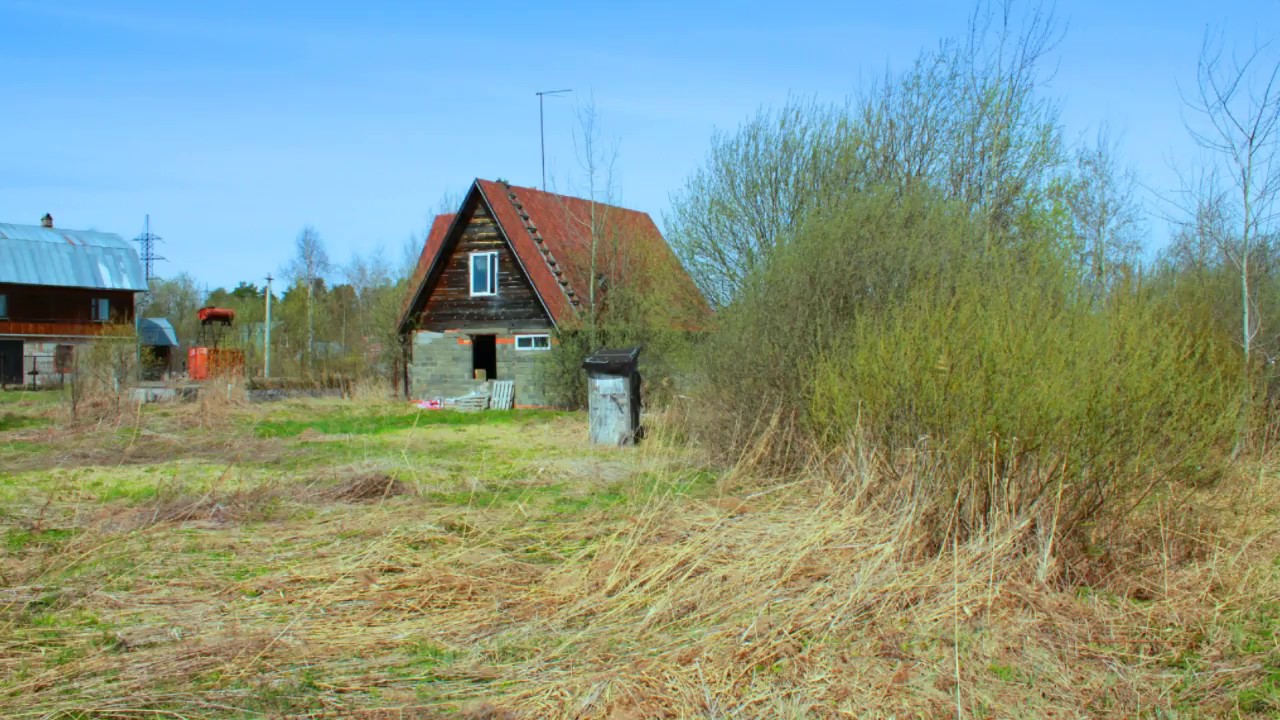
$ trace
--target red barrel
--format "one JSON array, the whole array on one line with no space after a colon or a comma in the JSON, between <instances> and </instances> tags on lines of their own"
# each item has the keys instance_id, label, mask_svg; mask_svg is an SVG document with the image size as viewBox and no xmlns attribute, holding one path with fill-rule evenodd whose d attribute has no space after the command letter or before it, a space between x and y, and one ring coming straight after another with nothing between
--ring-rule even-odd
<instances>
[{"instance_id":1,"label":"red barrel","mask_svg":"<svg viewBox=\"0 0 1280 720\"><path fill-rule=\"evenodd\" d=\"M207 379L209 374L208 359L208 353L209 349L204 347L190 347L188 350L188 377L192 380L198 381Z\"/></svg>"}]
</instances>

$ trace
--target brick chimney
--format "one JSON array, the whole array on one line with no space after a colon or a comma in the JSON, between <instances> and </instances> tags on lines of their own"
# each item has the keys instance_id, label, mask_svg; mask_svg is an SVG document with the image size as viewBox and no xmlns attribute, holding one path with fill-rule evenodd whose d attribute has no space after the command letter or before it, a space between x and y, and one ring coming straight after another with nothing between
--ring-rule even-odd
<instances>
[{"instance_id":1,"label":"brick chimney","mask_svg":"<svg viewBox=\"0 0 1280 720\"><path fill-rule=\"evenodd\" d=\"M54 228L53 218L51 214L47 213L41 218L41 226L45 228Z\"/></svg>"}]
</instances>

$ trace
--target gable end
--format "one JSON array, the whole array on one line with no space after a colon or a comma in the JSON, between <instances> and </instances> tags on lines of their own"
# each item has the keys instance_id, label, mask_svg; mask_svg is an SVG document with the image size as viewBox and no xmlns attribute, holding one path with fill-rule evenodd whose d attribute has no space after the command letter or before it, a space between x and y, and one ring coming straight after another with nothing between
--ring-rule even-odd
<instances>
[{"instance_id":1,"label":"gable end","mask_svg":"<svg viewBox=\"0 0 1280 720\"><path fill-rule=\"evenodd\" d=\"M401 332L408 332L411 325L420 329L437 331L475 327L545 328L553 325L553 320L499 222L495 218L487 198L474 188L453 220L426 272L401 325ZM496 294L472 294L471 289L471 256L476 253L496 253L498 270Z\"/></svg>"}]
</instances>

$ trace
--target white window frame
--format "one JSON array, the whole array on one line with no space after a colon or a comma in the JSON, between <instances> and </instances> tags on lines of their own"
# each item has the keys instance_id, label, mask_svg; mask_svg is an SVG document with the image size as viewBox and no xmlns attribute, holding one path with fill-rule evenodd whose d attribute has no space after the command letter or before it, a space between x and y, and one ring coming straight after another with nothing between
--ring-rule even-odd
<instances>
[{"instance_id":1,"label":"white window frame","mask_svg":"<svg viewBox=\"0 0 1280 720\"><path fill-rule=\"evenodd\" d=\"M551 346L550 339L550 334L524 334L515 336L515 349L518 351L544 351L549 350ZM537 340L543 340L546 344L539 346ZM527 341L527 346L522 347L522 340Z\"/></svg>"},{"instance_id":2,"label":"white window frame","mask_svg":"<svg viewBox=\"0 0 1280 720\"><path fill-rule=\"evenodd\" d=\"M110 302L109 298L96 297L91 299L91 320L95 322L107 323L110 319ZM100 312L101 309L105 309L105 312Z\"/></svg>"},{"instance_id":3,"label":"white window frame","mask_svg":"<svg viewBox=\"0 0 1280 720\"><path fill-rule=\"evenodd\" d=\"M493 251L470 252L469 261L468 285L471 297L497 296L498 292L498 252ZM478 261L486 263L488 276L489 291L477 291L475 285L475 272Z\"/></svg>"}]
</instances>

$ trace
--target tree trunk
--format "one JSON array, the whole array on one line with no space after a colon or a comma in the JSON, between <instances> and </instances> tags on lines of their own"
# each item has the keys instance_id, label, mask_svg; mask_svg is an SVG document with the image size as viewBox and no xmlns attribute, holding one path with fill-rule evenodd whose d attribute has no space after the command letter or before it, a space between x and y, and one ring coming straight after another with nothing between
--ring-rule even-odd
<instances>
[{"instance_id":1,"label":"tree trunk","mask_svg":"<svg viewBox=\"0 0 1280 720\"><path fill-rule=\"evenodd\" d=\"M308 285L307 307L308 325L308 335L307 350L306 354L307 360L306 366L308 371L314 370L314 314L313 310L314 306L314 280L309 280Z\"/></svg>"}]
</instances>

